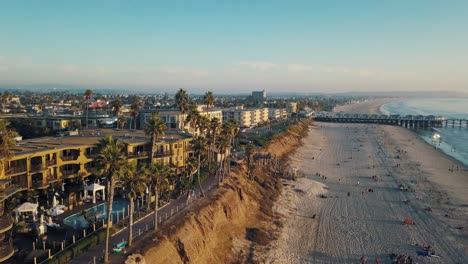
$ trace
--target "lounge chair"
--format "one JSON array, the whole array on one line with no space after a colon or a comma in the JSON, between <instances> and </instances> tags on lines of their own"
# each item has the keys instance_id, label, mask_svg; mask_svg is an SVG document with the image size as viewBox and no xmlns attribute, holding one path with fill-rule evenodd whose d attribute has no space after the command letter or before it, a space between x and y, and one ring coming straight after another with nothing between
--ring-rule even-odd
<instances>
[{"instance_id":1,"label":"lounge chair","mask_svg":"<svg viewBox=\"0 0 468 264\"><path fill-rule=\"evenodd\" d=\"M122 253L127 243L127 241L124 241L120 242L119 245L118 243L114 249L113 247L113 252L120 253Z\"/></svg>"}]
</instances>

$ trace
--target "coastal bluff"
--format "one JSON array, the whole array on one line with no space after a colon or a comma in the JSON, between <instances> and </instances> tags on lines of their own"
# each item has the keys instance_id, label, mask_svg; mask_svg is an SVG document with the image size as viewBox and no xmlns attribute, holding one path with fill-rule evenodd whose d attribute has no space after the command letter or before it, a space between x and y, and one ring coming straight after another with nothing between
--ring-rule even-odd
<instances>
[{"instance_id":1,"label":"coastal bluff","mask_svg":"<svg viewBox=\"0 0 468 264\"><path fill-rule=\"evenodd\" d=\"M272 177L267 172L257 168L254 173L255 177L248 178L246 165L242 164L230 173L227 179L221 183L220 187L211 193L204 199L162 226L155 236L142 239L136 242L136 247L144 257L147 263L250 263L255 262L255 252L263 250L275 237L282 225L280 218L272 209L282 190L282 184L279 177ZM309 123L305 121L301 121L284 132L275 136L264 150L283 160L301 144L301 139L307 135Z\"/></svg>"}]
</instances>

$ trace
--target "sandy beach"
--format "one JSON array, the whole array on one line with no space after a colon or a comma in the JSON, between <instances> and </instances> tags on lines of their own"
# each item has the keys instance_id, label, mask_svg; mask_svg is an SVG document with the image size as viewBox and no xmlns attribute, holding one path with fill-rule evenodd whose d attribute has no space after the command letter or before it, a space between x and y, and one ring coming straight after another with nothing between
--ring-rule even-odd
<instances>
[{"instance_id":1,"label":"sandy beach","mask_svg":"<svg viewBox=\"0 0 468 264\"><path fill-rule=\"evenodd\" d=\"M468 170L459 163L425 143L409 130L400 127L380 125L317 123L310 128L309 135L304 139L303 144L290 159L290 165L299 169L300 178L296 181L285 181L284 191L274 209L283 216L284 225L278 240L272 242L271 249L263 256L259 256L260 262L273 263L360 263L361 257L365 255L366 263L375 263L376 258L382 263L392 263L389 254L394 253L409 256L417 263L467 263L468 253ZM375 100L362 103L341 106L334 110L350 113L379 113L379 106L389 100ZM430 244L439 258L417 256L417 250L421 249L414 244ZM403 225L403 220L408 216L416 225ZM458 170L448 171L458 165ZM409 190L400 190L400 185Z\"/></svg>"}]
</instances>

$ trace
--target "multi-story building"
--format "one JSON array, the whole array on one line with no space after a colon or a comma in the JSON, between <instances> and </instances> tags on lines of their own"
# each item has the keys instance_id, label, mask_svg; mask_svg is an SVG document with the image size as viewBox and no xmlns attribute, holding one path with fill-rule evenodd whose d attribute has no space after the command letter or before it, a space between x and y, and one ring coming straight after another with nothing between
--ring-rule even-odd
<instances>
[{"instance_id":1,"label":"multi-story building","mask_svg":"<svg viewBox=\"0 0 468 264\"><path fill-rule=\"evenodd\" d=\"M264 102L266 99L266 94L265 90L261 90L263 91L252 91L252 99L259 102Z\"/></svg>"},{"instance_id":2,"label":"multi-story building","mask_svg":"<svg viewBox=\"0 0 468 264\"><path fill-rule=\"evenodd\" d=\"M168 131L191 131L189 122L186 122L187 114L182 114L182 112L178 110L168 109L149 109L143 110L139 113L140 119L141 129L145 128L146 121L150 119L153 113L157 113L163 122L166 124ZM216 117L221 123L223 118L222 110L217 108L206 109L202 106L198 106L197 110L198 110L201 116L206 115L210 120Z\"/></svg>"},{"instance_id":3,"label":"multi-story building","mask_svg":"<svg viewBox=\"0 0 468 264\"><path fill-rule=\"evenodd\" d=\"M239 126L245 128L258 125L262 123L267 122L269 117L268 108L258 108L246 109L242 106L238 106L231 108L223 109L223 122L226 122L230 120L235 120Z\"/></svg>"},{"instance_id":4,"label":"multi-story building","mask_svg":"<svg viewBox=\"0 0 468 264\"><path fill-rule=\"evenodd\" d=\"M252 121L251 115L251 111L243 108L243 106L237 106L233 108L222 109L223 117L223 122L226 122L230 120L235 120L238 125L243 128L246 128L251 127L252 124L251 119Z\"/></svg>"},{"instance_id":5,"label":"multi-story building","mask_svg":"<svg viewBox=\"0 0 468 264\"><path fill-rule=\"evenodd\" d=\"M4 210L4 204L5 200L0 196L0 263L8 259L13 256L14 252L12 233L12 230L14 221L12 216Z\"/></svg>"},{"instance_id":6,"label":"multi-story building","mask_svg":"<svg viewBox=\"0 0 468 264\"><path fill-rule=\"evenodd\" d=\"M269 119L271 120L286 119L288 116L289 115L287 109L285 108L270 108L269 111Z\"/></svg>"},{"instance_id":7,"label":"multi-story building","mask_svg":"<svg viewBox=\"0 0 468 264\"><path fill-rule=\"evenodd\" d=\"M297 113L297 102L289 102L287 105L287 109L289 113L289 114L296 113Z\"/></svg>"},{"instance_id":8,"label":"multi-story building","mask_svg":"<svg viewBox=\"0 0 468 264\"><path fill-rule=\"evenodd\" d=\"M129 162L134 162L140 167L150 163L151 139L141 131L105 130L100 130L71 137L46 137L22 141L13 149L14 157L7 159L3 158L0 170L0 198L3 194L8 196L16 192L24 190L37 190L46 189L56 182L69 180L80 176L84 178L96 173L97 167L94 158L97 153L96 142L105 135L112 135L124 143L127 157ZM155 159L165 164L172 164L178 167L184 167L190 152L190 144L191 136L184 134L168 134L158 139Z\"/></svg>"}]
</instances>

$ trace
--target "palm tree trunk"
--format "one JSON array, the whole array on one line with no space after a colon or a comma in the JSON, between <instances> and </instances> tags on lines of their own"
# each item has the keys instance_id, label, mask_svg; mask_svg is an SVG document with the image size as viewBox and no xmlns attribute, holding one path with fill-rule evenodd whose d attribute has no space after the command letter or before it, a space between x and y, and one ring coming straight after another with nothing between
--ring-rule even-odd
<instances>
[{"instance_id":1,"label":"palm tree trunk","mask_svg":"<svg viewBox=\"0 0 468 264\"><path fill-rule=\"evenodd\" d=\"M154 221L154 231L157 231L158 223L158 197L159 195L157 185L155 188L155 204Z\"/></svg>"},{"instance_id":2,"label":"palm tree trunk","mask_svg":"<svg viewBox=\"0 0 468 264\"><path fill-rule=\"evenodd\" d=\"M130 197L129 200L129 227L128 242L129 246L132 246L133 232L133 222L134 206L134 202L132 197Z\"/></svg>"},{"instance_id":3,"label":"palm tree trunk","mask_svg":"<svg viewBox=\"0 0 468 264\"><path fill-rule=\"evenodd\" d=\"M112 225L112 207L114 191L114 181L111 177L111 179L109 183L108 195L107 212L107 217L106 236L105 252L104 261L106 263L108 263L109 259L109 245L110 233L110 229Z\"/></svg>"},{"instance_id":4,"label":"palm tree trunk","mask_svg":"<svg viewBox=\"0 0 468 264\"><path fill-rule=\"evenodd\" d=\"M89 108L88 103L86 103L86 121L84 122L86 122L85 126L86 124L86 129L88 129L88 110L89 112L88 106Z\"/></svg>"},{"instance_id":5,"label":"palm tree trunk","mask_svg":"<svg viewBox=\"0 0 468 264\"><path fill-rule=\"evenodd\" d=\"M149 213L150 209L151 200L152 186L148 186L148 193L146 194L147 198L146 200L147 202L147 213Z\"/></svg>"},{"instance_id":6,"label":"palm tree trunk","mask_svg":"<svg viewBox=\"0 0 468 264\"><path fill-rule=\"evenodd\" d=\"M198 156L198 170L197 175L198 181L200 192L202 196L202 197L206 197L205 196L203 189L201 185L200 177L201 161L201 154L199 151Z\"/></svg>"}]
</instances>

